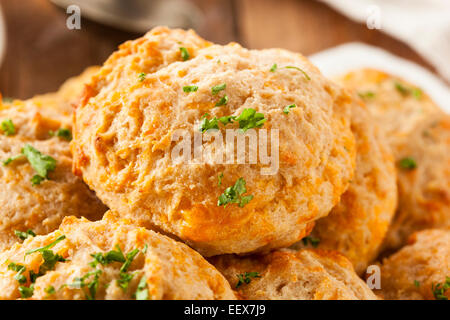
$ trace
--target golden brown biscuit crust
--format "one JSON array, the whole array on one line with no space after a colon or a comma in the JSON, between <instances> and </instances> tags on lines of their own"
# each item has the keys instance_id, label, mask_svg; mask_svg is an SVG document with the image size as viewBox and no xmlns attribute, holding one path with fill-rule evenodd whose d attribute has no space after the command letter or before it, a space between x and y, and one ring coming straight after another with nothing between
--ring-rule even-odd
<instances>
[{"instance_id":1,"label":"golden brown biscuit crust","mask_svg":"<svg viewBox=\"0 0 450 320\"><path fill-rule=\"evenodd\" d=\"M152 300L159 299L235 299L234 293L220 273L197 253L185 245L149 230L137 227L111 213L107 213L102 221L90 222L83 218L66 217L58 230L46 236L39 236L27 240L22 244L16 244L11 249L0 254L0 299L20 299L19 283L14 277L18 272L7 269L11 262L23 265L27 270L22 273L26 278L26 282L20 285L27 287L31 286L29 274L30 270L38 273L44 262L40 252L25 255L28 251L48 245L63 235L64 239L51 248L54 254L60 254L66 261L58 261L52 270L47 271L36 279L33 293L28 299L55 299L74 300L85 299L92 294L86 286L73 284L80 283L77 279L97 270L99 274L95 296L97 300L112 299L133 299L139 284L144 277L143 290L147 289L148 299ZM117 245L125 255L137 249L138 253L133 258L126 273L132 277L125 289L119 285L120 270L123 266L122 262L114 262L94 266L90 264L94 259L91 254L99 253L104 254L112 250L117 251ZM94 275L85 277L84 284L91 283L94 279ZM55 290L49 291L50 285Z\"/></svg>"},{"instance_id":2,"label":"golden brown biscuit crust","mask_svg":"<svg viewBox=\"0 0 450 320\"><path fill-rule=\"evenodd\" d=\"M148 227L160 229L185 241L205 255L262 250L290 245L310 232L314 220L327 214L347 187L354 170L354 138L350 130L348 94L327 80L303 56L278 49L257 51L247 50L236 44L224 46L212 45L191 32L156 28L140 39L125 43L106 63L87 89L85 98L76 111L73 150L75 159L74 169L108 206L123 215L133 215L134 221ZM278 129L280 140L280 168L277 174L262 176L260 163L223 165L212 163L193 165L172 162L170 154L176 144L170 140L174 131L184 128L191 133L197 131L200 120L205 113L218 117L240 114L245 108L252 108L266 116L265 129ZM218 208L217 201L221 193L241 177L246 180L248 193L254 195L254 199L243 208L233 205ZM227 105L215 108L219 97L211 93L212 87L226 83ZM190 54L190 59L182 61L179 48L185 46ZM298 106L287 115L282 111L284 107L294 103ZM183 87L193 85L198 87L197 92L185 93ZM221 187L217 186L218 177L222 172L223 178ZM279 69L275 72L269 71L276 62ZM301 68L307 75L300 71L286 66ZM145 80L138 78L141 73L145 73ZM226 126L236 129L236 125Z\"/></svg>"},{"instance_id":3,"label":"golden brown biscuit crust","mask_svg":"<svg viewBox=\"0 0 450 320\"><path fill-rule=\"evenodd\" d=\"M41 182L38 186L32 186L31 179L36 173L26 158L20 158L7 165L0 164L0 180L2 187L0 195L0 249L5 249L20 239L13 233L17 230L22 232L30 229L37 234L46 234L56 229L64 217L69 215L84 216L90 219L100 219L106 208L80 179L72 174L72 158L69 141L56 136L51 136L50 132L56 132L60 129L71 129L71 116L61 113L54 107L31 99L26 101L15 100L11 104L0 106L0 122L7 119L11 120L15 128L15 134L8 136L0 131L0 160L5 161L10 158L21 154L22 148L28 144L43 154L50 156L56 160L56 169L49 173L49 179Z\"/></svg>"},{"instance_id":4,"label":"golden brown biscuit crust","mask_svg":"<svg viewBox=\"0 0 450 320\"><path fill-rule=\"evenodd\" d=\"M381 294L385 299L404 300L432 300L437 298L434 292L438 283L441 283L441 288L450 276L450 230L429 229L415 233L410 238L407 245L391 256L383 260L381 271ZM443 296L450 298L450 289L444 290Z\"/></svg>"},{"instance_id":5,"label":"golden brown biscuit crust","mask_svg":"<svg viewBox=\"0 0 450 320\"><path fill-rule=\"evenodd\" d=\"M399 248L413 232L430 228L450 228L450 116L440 112L426 117L411 133L403 146L398 149L398 172L399 206L385 241L385 249L392 249ZM407 167L404 158L414 162L415 168Z\"/></svg>"},{"instance_id":6,"label":"golden brown biscuit crust","mask_svg":"<svg viewBox=\"0 0 450 320\"><path fill-rule=\"evenodd\" d=\"M352 131L355 136L357 152L355 175L347 191L343 194L339 203L328 216L317 221L311 236L320 241L319 248L338 251L345 255L353 264L357 273L362 274L370 263L377 257L379 250L395 211L397 204L396 170L394 160L389 148L385 144L377 126L365 106L359 99L355 99L352 109Z\"/></svg>"},{"instance_id":7,"label":"golden brown biscuit crust","mask_svg":"<svg viewBox=\"0 0 450 320\"><path fill-rule=\"evenodd\" d=\"M369 300L377 298L362 280L355 273L351 263L342 255L335 251L302 249L298 251L286 249L281 249L265 255L258 255L243 257L232 255L219 256L211 258L212 262L236 290L238 295L244 299L269 300L287 299L294 300ZM243 283L238 286L239 280L238 275L243 275L247 272L257 272L258 277L252 277L250 283Z\"/></svg>"}]
</instances>

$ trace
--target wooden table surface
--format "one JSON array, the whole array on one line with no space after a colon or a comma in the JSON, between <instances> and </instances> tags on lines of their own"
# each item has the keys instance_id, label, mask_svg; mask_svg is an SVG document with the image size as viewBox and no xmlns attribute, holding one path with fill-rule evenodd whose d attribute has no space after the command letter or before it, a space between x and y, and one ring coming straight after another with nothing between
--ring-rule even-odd
<instances>
[{"instance_id":1,"label":"wooden table surface","mask_svg":"<svg viewBox=\"0 0 450 320\"><path fill-rule=\"evenodd\" d=\"M66 78L79 74L85 67L102 63L120 43L141 35L114 29L83 19L81 30L69 30L65 27L67 16L65 11L53 5L47 0L0 0L6 22L7 34L7 46L6 55L0 70L0 92L6 97L27 98L36 94L55 91ZM319 2L312 0L189 0L199 5L206 17L204 24L196 31L202 36L211 41L224 44L234 40L250 48L280 47L300 52L307 55L350 41L359 41L378 46L402 57L409 59L434 71L421 57L406 45L377 30L370 30L364 25L355 23Z\"/></svg>"}]
</instances>

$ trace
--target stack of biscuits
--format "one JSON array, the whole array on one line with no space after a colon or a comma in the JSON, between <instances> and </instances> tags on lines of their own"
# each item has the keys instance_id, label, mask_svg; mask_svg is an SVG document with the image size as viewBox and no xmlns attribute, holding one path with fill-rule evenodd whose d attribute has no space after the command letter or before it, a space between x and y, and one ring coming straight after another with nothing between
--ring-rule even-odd
<instances>
[{"instance_id":1,"label":"stack of biscuits","mask_svg":"<svg viewBox=\"0 0 450 320\"><path fill-rule=\"evenodd\" d=\"M377 70L363 69L329 80L302 55L280 49L248 50L236 43L221 46L204 40L192 31L157 27L139 39L123 43L101 67L91 67L81 75L66 82L58 92L21 100L3 101L0 110L0 206L0 299L134 299L143 300L166 299L278 299L301 300L449 299L450 295L450 119L419 87ZM266 136L268 150L243 143ZM206 157L207 151L225 149L224 157ZM239 143L219 143L232 132ZM266 150L270 161L261 156Z\"/></svg>"}]
</instances>

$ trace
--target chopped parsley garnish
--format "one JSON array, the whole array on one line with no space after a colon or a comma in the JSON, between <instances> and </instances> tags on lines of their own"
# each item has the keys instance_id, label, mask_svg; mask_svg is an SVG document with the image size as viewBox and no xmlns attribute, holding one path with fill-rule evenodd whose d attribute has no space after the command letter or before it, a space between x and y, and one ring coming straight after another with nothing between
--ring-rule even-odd
<instances>
[{"instance_id":1,"label":"chopped parsley garnish","mask_svg":"<svg viewBox=\"0 0 450 320\"><path fill-rule=\"evenodd\" d=\"M190 55L188 51L185 47L180 47L179 50L180 48L181 57L183 60L184 61L188 60L190 57Z\"/></svg>"},{"instance_id":2,"label":"chopped parsley garnish","mask_svg":"<svg viewBox=\"0 0 450 320\"><path fill-rule=\"evenodd\" d=\"M34 287L32 284L30 287L20 286L18 289L21 296L21 298L29 298L33 295L34 291Z\"/></svg>"},{"instance_id":3,"label":"chopped parsley garnish","mask_svg":"<svg viewBox=\"0 0 450 320\"><path fill-rule=\"evenodd\" d=\"M125 257L123 253L118 245L116 245L116 250L112 250L104 254L102 253L95 253L90 255L95 259L90 264L94 269L98 264L99 263L103 265L107 265L113 262L119 262L123 263L126 261Z\"/></svg>"},{"instance_id":4,"label":"chopped parsley garnish","mask_svg":"<svg viewBox=\"0 0 450 320\"><path fill-rule=\"evenodd\" d=\"M319 238L315 238L311 236L307 236L302 239L303 244L306 246L309 244L307 243L311 244L311 246L315 248L320 244L320 240Z\"/></svg>"},{"instance_id":5,"label":"chopped parsley garnish","mask_svg":"<svg viewBox=\"0 0 450 320\"><path fill-rule=\"evenodd\" d=\"M129 283L132 279L134 275L127 273L128 269L136 255L139 253L139 249L135 249L128 253L127 253L125 261L120 269L120 279L117 280L117 285L123 289L124 293L128 288Z\"/></svg>"},{"instance_id":6,"label":"chopped parsley garnish","mask_svg":"<svg viewBox=\"0 0 450 320\"><path fill-rule=\"evenodd\" d=\"M183 87L183 91L187 93L192 92L196 92L198 90L198 86L193 85L191 86L185 86Z\"/></svg>"},{"instance_id":7,"label":"chopped parsley garnish","mask_svg":"<svg viewBox=\"0 0 450 320\"><path fill-rule=\"evenodd\" d=\"M90 255L95 259L88 264L94 269L83 276L75 278L72 284L65 285L73 288L82 289L85 291L86 299L90 300L94 300L98 289L100 276L102 274L102 270L96 268L99 264L104 266L116 262L123 263L120 269L119 279L116 280L117 285L124 291L128 290L129 283L135 275L127 273L128 269L136 255L139 253L139 249L135 249L125 255L123 253L119 246L116 245L115 249L105 253L94 253ZM143 250L147 250L148 246L146 245ZM83 289L87 287L87 292Z\"/></svg>"},{"instance_id":8,"label":"chopped parsley garnish","mask_svg":"<svg viewBox=\"0 0 450 320\"><path fill-rule=\"evenodd\" d=\"M8 270L16 271L17 273L14 277L14 279L18 281L21 285L25 284L27 281L27 279L23 273L26 271L26 267L22 265L14 263L10 263L8 266ZM19 286L19 291L21 295L22 298L28 298L32 296L33 295L34 287L32 284L30 287L23 286ZM30 279L31 277L31 271L30 273Z\"/></svg>"},{"instance_id":9,"label":"chopped parsley garnish","mask_svg":"<svg viewBox=\"0 0 450 320\"><path fill-rule=\"evenodd\" d=\"M33 187L37 185L40 185L43 180L44 182L45 178L42 178L44 177L38 175L34 175L31 179L30 181L31 181Z\"/></svg>"},{"instance_id":10,"label":"chopped parsley garnish","mask_svg":"<svg viewBox=\"0 0 450 320\"><path fill-rule=\"evenodd\" d=\"M224 176L223 173L220 173L218 176L218 186L221 186L223 177Z\"/></svg>"},{"instance_id":11,"label":"chopped parsley garnish","mask_svg":"<svg viewBox=\"0 0 450 320\"><path fill-rule=\"evenodd\" d=\"M148 249L148 245L146 244L145 243L143 250L142 248L142 253L145 254L146 254Z\"/></svg>"},{"instance_id":12,"label":"chopped parsley garnish","mask_svg":"<svg viewBox=\"0 0 450 320\"><path fill-rule=\"evenodd\" d=\"M410 95L411 94L415 99L420 100L422 97L422 90L419 88L412 88L408 87L400 82L396 81L394 84L394 85L396 89L401 95L406 96Z\"/></svg>"},{"instance_id":13,"label":"chopped parsley garnish","mask_svg":"<svg viewBox=\"0 0 450 320\"><path fill-rule=\"evenodd\" d=\"M55 132L51 131L49 132L50 136L56 136L62 139L67 141L71 141L72 139L72 134L70 130L68 129L60 128Z\"/></svg>"},{"instance_id":14,"label":"chopped parsley garnish","mask_svg":"<svg viewBox=\"0 0 450 320\"><path fill-rule=\"evenodd\" d=\"M419 288L420 286L420 282L416 280L414 280L414 283L415 287Z\"/></svg>"},{"instance_id":15,"label":"chopped parsley garnish","mask_svg":"<svg viewBox=\"0 0 450 320\"><path fill-rule=\"evenodd\" d=\"M140 281L137 288L135 295L136 300L148 300L149 296L146 279L146 276L143 276Z\"/></svg>"},{"instance_id":16,"label":"chopped parsley garnish","mask_svg":"<svg viewBox=\"0 0 450 320\"><path fill-rule=\"evenodd\" d=\"M139 73L138 78L139 78L139 82L141 82L145 81L147 74L142 72L143 73Z\"/></svg>"},{"instance_id":17,"label":"chopped parsley garnish","mask_svg":"<svg viewBox=\"0 0 450 320\"><path fill-rule=\"evenodd\" d=\"M246 273L235 275L238 277L238 281L236 285L236 289L240 287L240 286L244 284L248 284L251 282L252 278L261 278L261 277L258 272L244 272Z\"/></svg>"},{"instance_id":18,"label":"chopped parsley garnish","mask_svg":"<svg viewBox=\"0 0 450 320\"><path fill-rule=\"evenodd\" d=\"M14 161L18 159L23 157L23 155L21 154L13 157L11 157L6 160L2 161L3 165L6 166L13 162Z\"/></svg>"},{"instance_id":19,"label":"chopped parsley garnish","mask_svg":"<svg viewBox=\"0 0 450 320\"><path fill-rule=\"evenodd\" d=\"M405 96L409 94L410 92L409 88L408 88L404 85L398 81L394 83L395 87L401 94Z\"/></svg>"},{"instance_id":20,"label":"chopped parsley garnish","mask_svg":"<svg viewBox=\"0 0 450 320\"><path fill-rule=\"evenodd\" d=\"M225 105L227 104L229 99L227 95L224 95L215 105L216 107Z\"/></svg>"},{"instance_id":21,"label":"chopped parsley garnish","mask_svg":"<svg viewBox=\"0 0 450 320\"><path fill-rule=\"evenodd\" d=\"M44 155L27 143L22 150L22 154L17 156L12 157L2 162L5 166L25 155L33 169L37 172L37 175L33 176L31 180L33 186L40 184L43 180L48 179L48 173L56 168L56 160L48 155Z\"/></svg>"},{"instance_id":22,"label":"chopped parsley garnish","mask_svg":"<svg viewBox=\"0 0 450 320\"><path fill-rule=\"evenodd\" d=\"M307 73L303 70L297 67L293 66L287 66L284 68L289 69L294 69L299 71L302 72L305 77L308 81L311 80L311 79Z\"/></svg>"},{"instance_id":23,"label":"chopped parsley garnish","mask_svg":"<svg viewBox=\"0 0 450 320\"><path fill-rule=\"evenodd\" d=\"M271 68L270 67L270 72L275 72L277 69L277 64L275 64L277 63L273 64Z\"/></svg>"},{"instance_id":24,"label":"chopped parsley garnish","mask_svg":"<svg viewBox=\"0 0 450 320\"><path fill-rule=\"evenodd\" d=\"M136 255L140 252L139 251L137 248L126 254L126 260L122 266L120 270L121 274L123 272L127 272L129 267L131 264Z\"/></svg>"},{"instance_id":25,"label":"chopped parsley garnish","mask_svg":"<svg viewBox=\"0 0 450 320\"><path fill-rule=\"evenodd\" d=\"M47 287L44 291L49 295L55 294L56 292L55 288L54 287L50 285L50 286Z\"/></svg>"},{"instance_id":26,"label":"chopped parsley garnish","mask_svg":"<svg viewBox=\"0 0 450 320\"><path fill-rule=\"evenodd\" d=\"M80 277L76 277L72 283L66 286L77 289L82 289L87 288L89 292L84 292L87 300L95 300L95 297L98 289L99 283L99 278L102 273L102 270L98 269L96 269L92 271L85 274L84 276ZM86 281L89 280L91 281Z\"/></svg>"},{"instance_id":27,"label":"chopped parsley garnish","mask_svg":"<svg viewBox=\"0 0 450 320\"><path fill-rule=\"evenodd\" d=\"M417 168L417 164L415 160L414 159L410 157L407 157L400 160L399 163L400 168L404 169L405 170L412 170Z\"/></svg>"},{"instance_id":28,"label":"chopped parsley garnish","mask_svg":"<svg viewBox=\"0 0 450 320\"><path fill-rule=\"evenodd\" d=\"M211 119L206 118L210 115L207 113L202 117L202 121L199 128L200 132L204 133L209 130L212 129L219 129L218 122L219 119L218 119L215 117Z\"/></svg>"},{"instance_id":29,"label":"chopped parsley garnish","mask_svg":"<svg viewBox=\"0 0 450 320\"><path fill-rule=\"evenodd\" d=\"M8 119L1 122L1 128L3 132L6 136L10 136L15 134L16 132L15 127L12 121L13 120Z\"/></svg>"},{"instance_id":30,"label":"chopped parsley garnish","mask_svg":"<svg viewBox=\"0 0 450 320\"><path fill-rule=\"evenodd\" d=\"M58 243L66 238L66 236L65 235L61 235L55 240L51 243L43 247L38 248L27 251L25 255L28 255L37 252L41 252L41 253L52 248L53 247Z\"/></svg>"},{"instance_id":31,"label":"chopped parsley garnish","mask_svg":"<svg viewBox=\"0 0 450 320\"><path fill-rule=\"evenodd\" d=\"M225 125L235 122L235 121L239 123L239 127L244 133L249 129L262 127L267 120L262 113L257 113L254 109L250 108L248 109L244 109L242 113L238 117L234 116L225 116L220 118L216 118L208 119L209 114L206 113L202 118L202 121L199 129L203 133L211 129L219 129L219 122Z\"/></svg>"},{"instance_id":32,"label":"chopped parsley garnish","mask_svg":"<svg viewBox=\"0 0 450 320\"><path fill-rule=\"evenodd\" d=\"M10 270L17 272L24 273L22 272L26 271L26 267L22 265L11 262L8 266L7 269Z\"/></svg>"},{"instance_id":33,"label":"chopped parsley garnish","mask_svg":"<svg viewBox=\"0 0 450 320\"><path fill-rule=\"evenodd\" d=\"M212 93L212 95L216 95L221 91L226 89L226 83L222 83L224 84L217 85L212 87L211 91Z\"/></svg>"},{"instance_id":34,"label":"chopped parsley garnish","mask_svg":"<svg viewBox=\"0 0 450 320\"><path fill-rule=\"evenodd\" d=\"M17 274L13 278L19 282L19 284L23 284L27 282L27 278L22 274L26 271L26 267L22 265L14 263L10 263L8 266L8 270L11 270L17 272Z\"/></svg>"},{"instance_id":35,"label":"chopped parsley garnish","mask_svg":"<svg viewBox=\"0 0 450 320\"><path fill-rule=\"evenodd\" d=\"M375 97L375 93L371 91L368 91L364 92L359 92L358 94L360 98L364 99L368 99L373 98Z\"/></svg>"},{"instance_id":36,"label":"chopped parsley garnish","mask_svg":"<svg viewBox=\"0 0 450 320\"><path fill-rule=\"evenodd\" d=\"M445 283L437 283L436 286L433 282L432 285L432 289L431 287L434 296L436 300L448 300L448 298L445 294L446 292L450 287L450 277L447 276L446 279Z\"/></svg>"},{"instance_id":37,"label":"chopped parsley garnish","mask_svg":"<svg viewBox=\"0 0 450 320\"><path fill-rule=\"evenodd\" d=\"M129 282L133 279L134 275L132 274L127 273L123 273L121 272L119 276L120 277L117 281L117 285L125 292L128 290Z\"/></svg>"},{"instance_id":38,"label":"chopped parsley garnish","mask_svg":"<svg viewBox=\"0 0 450 320\"><path fill-rule=\"evenodd\" d=\"M43 250L41 253L44 260L44 262L39 268L39 273L35 275L37 276L34 278L36 278L43 275L48 271L53 270L57 262L65 262L66 260L61 255L57 254L56 254L51 250Z\"/></svg>"},{"instance_id":39,"label":"chopped parsley garnish","mask_svg":"<svg viewBox=\"0 0 450 320\"><path fill-rule=\"evenodd\" d=\"M48 155L44 155L40 152L31 146L32 145L26 144L22 150L22 152L27 158L30 164L40 177L47 179L48 177L48 173L56 168L56 160Z\"/></svg>"},{"instance_id":40,"label":"chopped parsley garnish","mask_svg":"<svg viewBox=\"0 0 450 320\"><path fill-rule=\"evenodd\" d=\"M418 100L420 100L422 96L422 90L418 88L416 88L412 90L412 95Z\"/></svg>"},{"instance_id":41,"label":"chopped parsley garnish","mask_svg":"<svg viewBox=\"0 0 450 320\"><path fill-rule=\"evenodd\" d=\"M66 260L61 255L53 253L53 250L48 250L66 237L64 236L60 236L53 242L46 246L28 251L25 255L27 255L36 252L40 252L42 256L43 262L39 267L38 273L36 273L32 270L29 271L29 278L32 285L28 287L24 286L20 286L19 289L22 298L30 298L33 294L34 288L33 284L35 283L37 278L44 275L48 271L53 270L57 262L65 262ZM23 274L26 270L25 266L13 263L8 264L8 269L18 272L14 278L21 284L25 284L27 281L27 279L24 274Z\"/></svg>"},{"instance_id":42,"label":"chopped parsley garnish","mask_svg":"<svg viewBox=\"0 0 450 320\"><path fill-rule=\"evenodd\" d=\"M289 105L285 107L284 107L283 111L285 114L289 114L290 110L290 109L298 107L295 105L297 104L293 104Z\"/></svg>"},{"instance_id":43,"label":"chopped parsley garnish","mask_svg":"<svg viewBox=\"0 0 450 320\"><path fill-rule=\"evenodd\" d=\"M237 118L234 116L224 116L217 119L224 125L226 125L231 123Z\"/></svg>"},{"instance_id":44,"label":"chopped parsley garnish","mask_svg":"<svg viewBox=\"0 0 450 320\"><path fill-rule=\"evenodd\" d=\"M253 195L243 196L243 194L247 192L246 186L246 182L243 178L239 178L236 182L234 186L228 187L219 197L218 201L217 206L222 206L226 207L229 204L235 203L239 205L239 207L243 207L247 204L253 199Z\"/></svg>"},{"instance_id":45,"label":"chopped parsley garnish","mask_svg":"<svg viewBox=\"0 0 450 320\"><path fill-rule=\"evenodd\" d=\"M239 127L245 132L249 129L255 128L259 128L268 120L264 118L264 114L260 113L257 113L255 109L250 108L248 109L244 109L242 113L235 120L239 122Z\"/></svg>"},{"instance_id":46,"label":"chopped parsley garnish","mask_svg":"<svg viewBox=\"0 0 450 320\"><path fill-rule=\"evenodd\" d=\"M36 235L32 230L28 229L28 230L24 232L17 230L14 231L15 235L20 239L22 240L26 240L29 236L35 237Z\"/></svg>"}]
</instances>

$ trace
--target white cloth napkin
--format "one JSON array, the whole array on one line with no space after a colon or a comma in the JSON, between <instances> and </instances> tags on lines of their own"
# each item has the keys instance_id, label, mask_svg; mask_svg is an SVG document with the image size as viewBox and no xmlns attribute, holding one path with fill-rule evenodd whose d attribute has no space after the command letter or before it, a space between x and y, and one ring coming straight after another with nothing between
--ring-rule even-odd
<instances>
[{"instance_id":1,"label":"white cloth napkin","mask_svg":"<svg viewBox=\"0 0 450 320\"><path fill-rule=\"evenodd\" d=\"M381 27L381 30L406 43L420 54L433 65L444 78L450 81L450 0L318 0L327 4L343 14L358 22L367 24L369 28Z\"/></svg>"}]
</instances>

